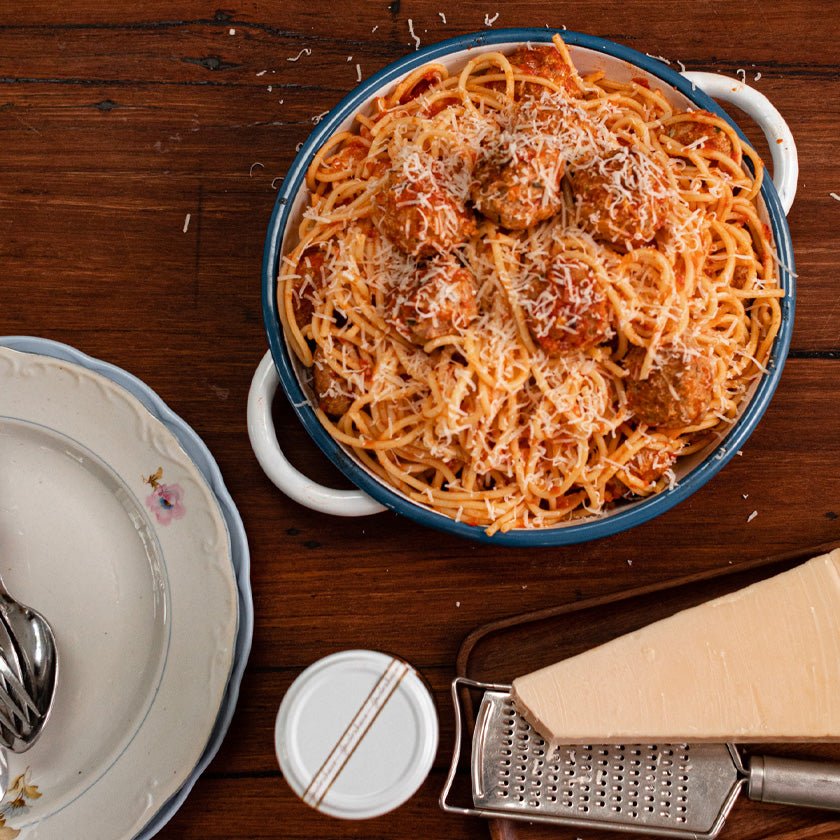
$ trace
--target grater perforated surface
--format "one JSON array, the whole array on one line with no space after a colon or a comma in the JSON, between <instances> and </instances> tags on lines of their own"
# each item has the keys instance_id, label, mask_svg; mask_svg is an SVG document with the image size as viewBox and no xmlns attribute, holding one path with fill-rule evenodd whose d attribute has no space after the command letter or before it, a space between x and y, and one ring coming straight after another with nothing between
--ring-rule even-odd
<instances>
[{"instance_id":1,"label":"grater perforated surface","mask_svg":"<svg viewBox=\"0 0 840 840\"><path fill-rule=\"evenodd\" d=\"M629 830L667 832L679 836L709 837L714 835L737 792L739 775L726 744L664 745L582 745L550 747L518 713L508 693L489 691L483 697L475 727L472 756L473 801L478 809L503 811L505 815L526 818L561 818L583 824L601 823Z\"/></svg>"}]
</instances>

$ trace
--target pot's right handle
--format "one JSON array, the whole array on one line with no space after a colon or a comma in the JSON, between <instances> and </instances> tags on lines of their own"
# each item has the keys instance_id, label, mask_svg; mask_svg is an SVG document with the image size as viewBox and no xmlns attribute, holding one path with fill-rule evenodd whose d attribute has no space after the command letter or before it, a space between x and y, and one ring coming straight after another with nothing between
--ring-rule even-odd
<instances>
[{"instance_id":1,"label":"pot's right handle","mask_svg":"<svg viewBox=\"0 0 840 840\"><path fill-rule=\"evenodd\" d=\"M351 517L374 514L386 510L384 506L360 490L339 490L320 485L297 470L284 455L277 438L271 414L272 401L279 384L279 378L270 350L262 359L253 377L248 396L247 423L250 442L259 463L270 480L289 497L308 508L333 515Z\"/></svg>"},{"instance_id":2,"label":"pot's right handle","mask_svg":"<svg viewBox=\"0 0 840 840\"><path fill-rule=\"evenodd\" d=\"M766 96L737 79L715 73L689 71L681 74L711 97L732 103L748 114L759 126L765 135L770 149L773 172L772 178L785 214L789 212L795 198L799 171L797 149L792 133L784 118Z\"/></svg>"}]
</instances>

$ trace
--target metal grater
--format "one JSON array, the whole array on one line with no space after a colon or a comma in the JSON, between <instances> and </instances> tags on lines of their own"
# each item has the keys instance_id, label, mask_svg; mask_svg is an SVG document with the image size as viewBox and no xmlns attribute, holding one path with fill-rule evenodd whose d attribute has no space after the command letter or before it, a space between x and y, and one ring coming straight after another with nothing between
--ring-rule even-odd
<instances>
[{"instance_id":1,"label":"metal grater","mask_svg":"<svg viewBox=\"0 0 840 840\"><path fill-rule=\"evenodd\" d=\"M452 765L440 802L444 810L461 814L644 833L649 836L688 838L716 838L742 787L749 784L749 798L816 807L840 809L840 765L767 758L753 759L749 770L732 744L693 744L577 745L549 747L516 710L508 686L480 683L459 677L453 684L452 693L456 709L456 742ZM463 723L460 692L463 687L483 691L474 726L470 759L472 807L458 807L448 801L460 760Z\"/></svg>"}]
</instances>

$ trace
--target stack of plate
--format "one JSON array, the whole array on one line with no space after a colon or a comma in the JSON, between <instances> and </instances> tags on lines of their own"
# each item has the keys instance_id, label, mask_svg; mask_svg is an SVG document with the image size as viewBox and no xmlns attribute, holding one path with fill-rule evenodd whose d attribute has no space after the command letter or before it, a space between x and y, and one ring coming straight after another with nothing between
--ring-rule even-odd
<instances>
[{"instance_id":1,"label":"stack of plate","mask_svg":"<svg viewBox=\"0 0 840 840\"><path fill-rule=\"evenodd\" d=\"M25 337L0 338L0 574L14 596L46 615L55 632L60 653L60 671L52 715L41 739L27 754L9 756L10 787L0 805L4 824L41 840L152 837L173 814L218 749L232 715L251 642L253 622L247 542L242 523L213 458L198 436L144 384L124 371L55 342Z\"/></svg>"}]
</instances>

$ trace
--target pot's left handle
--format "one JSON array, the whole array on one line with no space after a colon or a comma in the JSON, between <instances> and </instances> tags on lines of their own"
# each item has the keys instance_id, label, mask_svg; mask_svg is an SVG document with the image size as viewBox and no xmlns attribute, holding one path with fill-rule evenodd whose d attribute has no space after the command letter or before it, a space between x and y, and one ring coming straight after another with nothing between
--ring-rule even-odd
<instances>
[{"instance_id":1,"label":"pot's left handle","mask_svg":"<svg viewBox=\"0 0 840 840\"><path fill-rule=\"evenodd\" d=\"M273 398L279 384L279 379L270 350L262 359L253 377L248 396L247 421L250 442L257 459L269 479L290 498L308 508L333 515L350 517L374 514L383 511L385 507L360 490L338 490L321 485L299 472L288 460L283 453L276 435L271 412Z\"/></svg>"}]
</instances>

